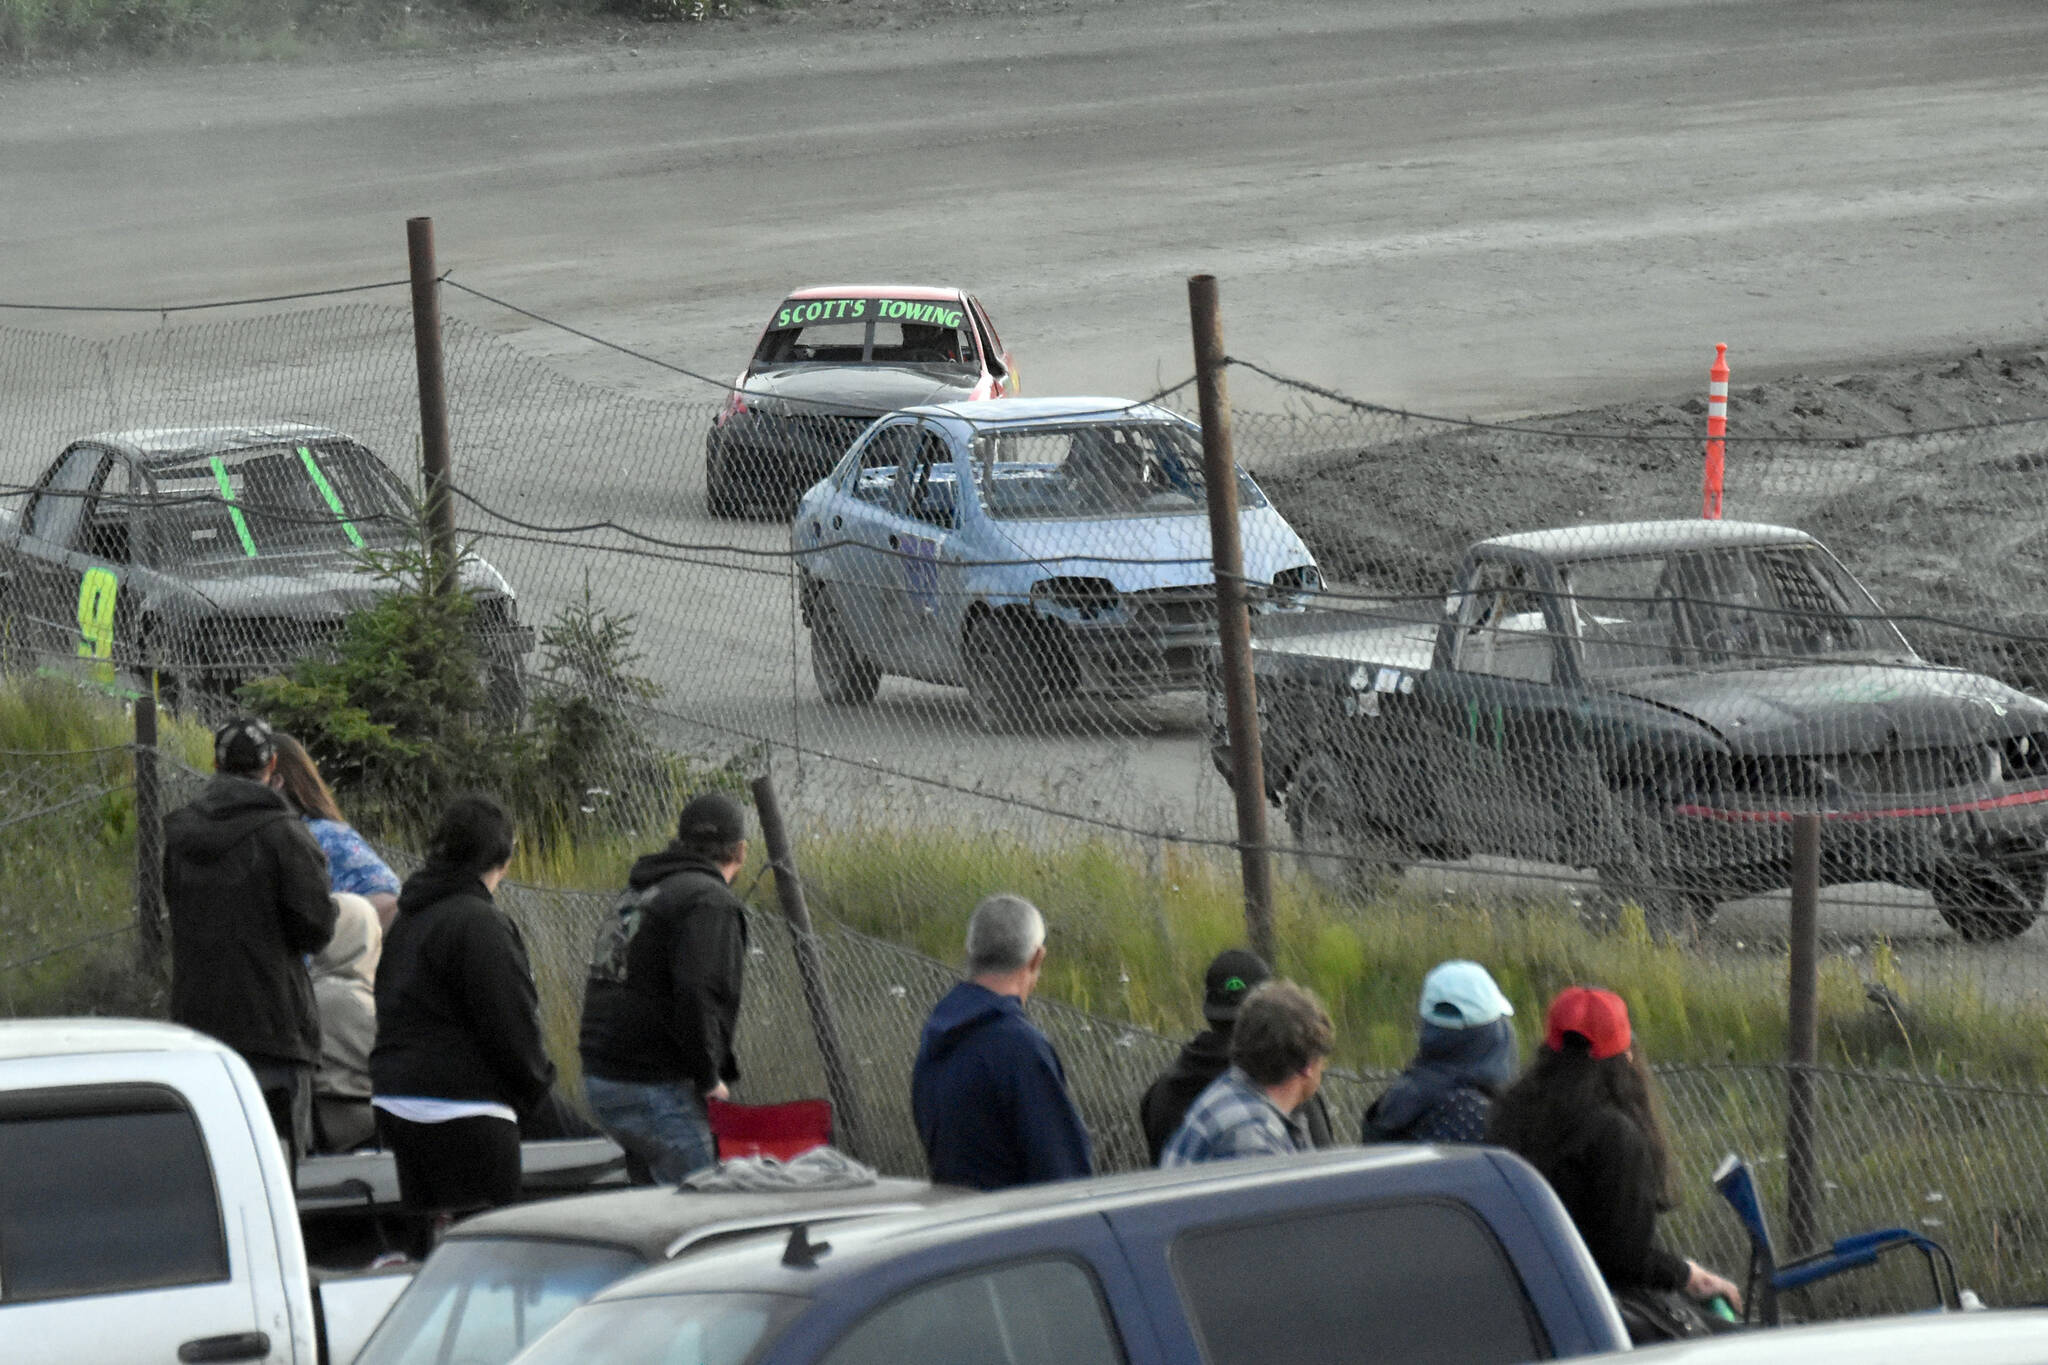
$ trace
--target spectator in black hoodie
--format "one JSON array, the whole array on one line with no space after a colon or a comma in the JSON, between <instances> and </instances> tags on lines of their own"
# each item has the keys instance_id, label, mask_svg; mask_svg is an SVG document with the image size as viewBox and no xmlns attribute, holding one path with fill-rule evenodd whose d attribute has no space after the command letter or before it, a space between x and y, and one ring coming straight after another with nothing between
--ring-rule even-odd
<instances>
[{"instance_id":1,"label":"spectator in black hoodie","mask_svg":"<svg viewBox=\"0 0 2048 1365\"><path fill-rule=\"evenodd\" d=\"M587 978L579 1044L586 1096L601 1127L654 1179L669 1185L718 1159L705 1102L725 1099L738 1074L734 1045L747 944L744 908L729 886L748 856L743 809L730 796L711 792L688 801L679 815L677 838L664 849L640 858L630 871L628 888L597 937Z\"/></svg>"},{"instance_id":2,"label":"spectator in black hoodie","mask_svg":"<svg viewBox=\"0 0 2048 1365\"><path fill-rule=\"evenodd\" d=\"M1171 1067L1147 1088L1140 1102L1140 1117L1152 1164L1157 1165L1162 1151L1180 1126L1191 1104L1230 1064L1230 1052L1235 1022L1244 998L1271 975L1268 965L1257 955L1244 949L1229 949L1214 958L1205 972L1203 1014L1210 1027L1194 1036L1183 1048ZM1333 1141L1327 1108L1320 1094L1311 1096L1296 1112L1314 1147L1327 1148Z\"/></svg>"},{"instance_id":3,"label":"spectator in black hoodie","mask_svg":"<svg viewBox=\"0 0 2048 1365\"><path fill-rule=\"evenodd\" d=\"M336 924L324 854L283 796L267 785L276 766L273 734L262 721L243 717L224 725L215 736L216 774L194 801L169 815L164 826L164 892L171 939L171 1018L235 1048L254 1071L281 1140L294 1164L311 1139L311 1079L321 1051L319 1019L305 956L325 947Z\"/></svg>"},{"instance_id":4,"label":"spectator in black hoodie","mask_svg":"<svg viewBox=\"0 0 2048 1365\"><path fill-rule=\"evenodd\" d=\"M485 796L466 796L451 803L431 837L425 864L404 883L375 977L378 1034L370 1064L378 1131L395 1159L402 1203L421 1220L413 1250L423 1253L436 1221L517 1198L521 1182L519 1118L547 1102L556 1071L543 1045L535 983L521 934L492 898L514 854L514 824L500 805Z\"/></svg>"}]
</instances>

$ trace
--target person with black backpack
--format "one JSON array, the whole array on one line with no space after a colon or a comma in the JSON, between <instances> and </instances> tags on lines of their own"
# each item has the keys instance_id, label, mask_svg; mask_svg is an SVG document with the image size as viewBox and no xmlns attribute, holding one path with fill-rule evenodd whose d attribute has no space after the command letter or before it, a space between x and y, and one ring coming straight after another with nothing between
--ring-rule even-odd
<instances>
[{"instance_id":1,"label":"person with black backpack","mask_svg":"<svg viewBox=\"0 0 2048 1365\"><path fill-rule=\"evenodd\" d=\"M676 840L633 864L625 889L596 937L586 984L579 1042L586 1098L601 1129L625 1150L636 1173L670 1185L718 1160L705 1101L727 1099L729 1084L739 1078L734 1046L748 940L743 905L729 887L747 857L744 809L725 793L707 793L688 802L680 813Z\"/></svg>"}]
</instances>

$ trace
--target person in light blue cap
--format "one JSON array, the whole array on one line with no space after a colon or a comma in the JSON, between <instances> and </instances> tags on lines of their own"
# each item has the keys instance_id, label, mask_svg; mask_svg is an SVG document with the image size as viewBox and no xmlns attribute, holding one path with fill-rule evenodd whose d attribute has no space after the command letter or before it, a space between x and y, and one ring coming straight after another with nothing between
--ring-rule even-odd
<instances>
[{"instance_id":1,"label":"person in light blue cap","mask_svg":"<svg viewBox=\"0 0 2048 1365\"><path fill-rule=\"evenodd\" d=\"M1421 993L1419 1042L1416 1055L1400 1077L1368 1107L1363 1124L1364 1143L1404 1141L1455 1143L1482 1143L1494 1100L1515 1077L1518 1065L1518 1045L1510 1021L1514 1009L1485 968L1469 960L1452 960L1439 964L1426 976Z\"/></svg>"}]
</instances>

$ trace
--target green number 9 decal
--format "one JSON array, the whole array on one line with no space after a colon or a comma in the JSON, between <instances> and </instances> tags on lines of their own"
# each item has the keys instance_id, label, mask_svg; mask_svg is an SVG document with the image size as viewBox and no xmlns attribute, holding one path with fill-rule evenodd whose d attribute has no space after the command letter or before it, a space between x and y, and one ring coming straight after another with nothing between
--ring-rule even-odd
<instances>
[{"instance_id":1,"label":"green number 9 decal","mask_svg":"<svg viewBox=\"0 0 2048 1365\"><path fill-rule=\"evenodd\" d=\"M80 635L77 651L78 657L96 660L93 672L96 680L110 684L116 676L112 660L115 633L116 603L120 583L115 573L105 568L95 567L85 572L81 584L77 611Z\"/></svg>"}]
</instances>

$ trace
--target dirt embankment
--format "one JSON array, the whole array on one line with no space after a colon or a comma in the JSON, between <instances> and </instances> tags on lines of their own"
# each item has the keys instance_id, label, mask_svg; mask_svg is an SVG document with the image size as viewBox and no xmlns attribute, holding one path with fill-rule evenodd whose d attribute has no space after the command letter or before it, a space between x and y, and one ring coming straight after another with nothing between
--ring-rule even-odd
<instances>
[{"instance_id":1,"label":"dirt embankment","mask_svg":"<svg viewBox=\"0 0 2048 1365\"><path fill-rule=\"evenodd\" d=\"M2048 354L2034 349L1993 355L1980 350L1957 359L1828 377L1797 376L1731 391L1724 515L1793 525L1817 535L1855 570L1928 656L1983 669L2035 690L2048 690L2048 394ZM1441 593L1465 545L1494 534L1548 526L1699 515L1706 403L1698 396L1610 406L1492 427L1411 420L1389 421L1387 437L1306 458L1262 475L1262 484L1318 555L1331 578L1388 594Z\"/></svg>"}]
</instances>

